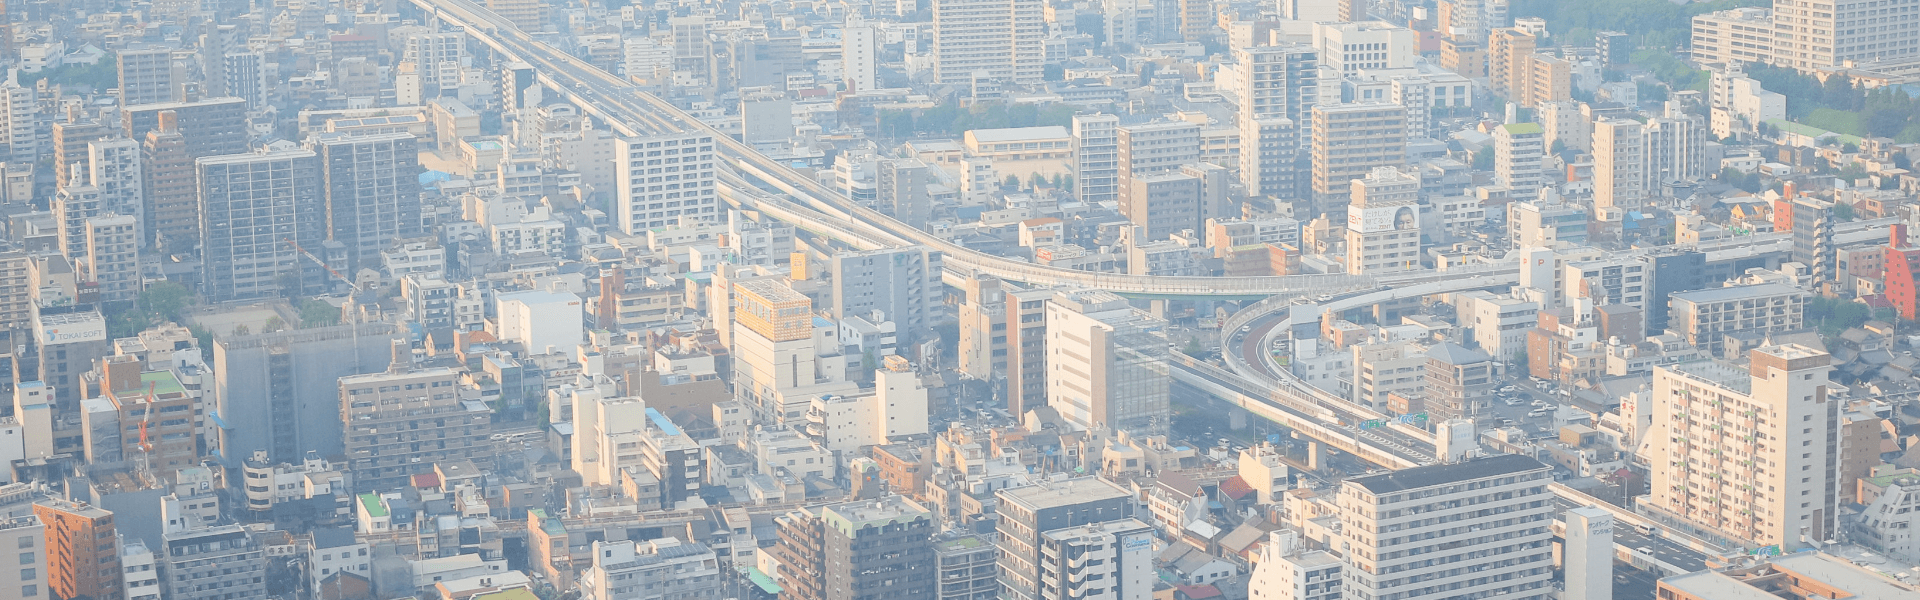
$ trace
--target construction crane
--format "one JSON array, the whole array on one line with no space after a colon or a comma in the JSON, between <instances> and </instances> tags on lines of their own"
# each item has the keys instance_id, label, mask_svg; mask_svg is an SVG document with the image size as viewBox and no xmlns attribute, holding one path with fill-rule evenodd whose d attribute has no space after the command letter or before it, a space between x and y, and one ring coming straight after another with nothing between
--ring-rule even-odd
<instances>
[{"instance_id":1,"label":"construction crane","mask_svg":"<svg viewBox=\"0 0 1920 600\"><path fill-rule=\"evenodd\" d=\"M351 280L341 274L315 255L307 251L291 238L282 239L299 254L313 261L336 279L348 284L349 288L358 291L358 286ZM357 317L345 323L350 327L353 340L353 350L355 358L355 370L358 371L364 368L361 353L360 343L358 332L360 324ZM357 315L357 310L351 313Z\"/></svg>"}]
</instances>

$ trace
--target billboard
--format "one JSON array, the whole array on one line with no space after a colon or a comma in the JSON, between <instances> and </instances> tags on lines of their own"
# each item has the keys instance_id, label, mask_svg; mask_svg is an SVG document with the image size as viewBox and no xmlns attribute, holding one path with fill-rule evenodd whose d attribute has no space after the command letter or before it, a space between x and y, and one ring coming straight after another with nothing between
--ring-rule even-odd
<instances>
[{"instance_id":1,"label":"billboard","mask_svg":"<svg viewBox=\"0 0 1920 600\"><path fill-rule=\"evenodd\" d=\"M1362 233L1376 233L1394 230L1418 230L1417 208L1412 205L1394 206L1350 207L1348 213L1348 229Z\"/></svg>"}]
</instances>

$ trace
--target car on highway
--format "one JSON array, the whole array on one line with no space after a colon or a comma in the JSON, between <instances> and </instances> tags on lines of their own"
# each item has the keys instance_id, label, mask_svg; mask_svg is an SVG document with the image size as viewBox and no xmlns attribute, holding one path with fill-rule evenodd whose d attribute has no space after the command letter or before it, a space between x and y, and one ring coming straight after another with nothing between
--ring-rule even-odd
<instances>
[{"instance_id":1,"label":"car on highway","mask_svg":"<svg viewBox=\"0 0 1920 600\"><path fill-rule=\"evenodd\" d=\"M1244 325L1239 330L1240 333L1247 333L1251 331L1251 325Z\"/></svg>"}]
</instances>

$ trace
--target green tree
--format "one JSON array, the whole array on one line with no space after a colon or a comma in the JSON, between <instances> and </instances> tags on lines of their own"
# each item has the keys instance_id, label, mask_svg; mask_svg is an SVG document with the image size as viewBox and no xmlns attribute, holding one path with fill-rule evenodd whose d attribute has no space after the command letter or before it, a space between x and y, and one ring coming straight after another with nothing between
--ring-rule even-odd
<instances>
[{"instance_id":1,"label":"green tree","mask_svg":"<svg viewBox=\"0 0 1920 600\"><path fill-rule=\"evenodd\" d=\"M167 281L150 286L139 295L138 302L150 314L162 320L178 320L183 311L195 301L195 293L177 282Z\"/></svg>"},{"instance_id":2,"label":"green tree","mask_svg":"<svg viewBox=\"0 0 1920 600\"><path fill-rule=\"evenodd\" d=\"M1020 182L1016 175L1008 175L1001 185L1003 191L1018 191L1020 184Z\"/></svg>"},{"instance_id":3,"label":"green tree","mask_svg":"<svg viewBox=\"0 0 1920 600\"><path fill-rule=\"evenodd\" d=\"M297 304L303 328L321 327L339 324L341 317L341 310L329 303L315 299L307 299Z\"/></svg>"},{"instance_id":4,"label":"green tree","mask_svg":"<svg viewBox=\"0 0 1920 600\"><path fill-rule=\"evenodd\" d=\"M1473 168L1480 171L1491 170L1494 168L1495 152L1492 147L1486 147L1474 153L1473 158Z\"/></svg>"},{"instance_id":5,"label":"green tree","mask_svg":"<svg viewBox=\"0 0 1920 600\"><path fill-rule=\"evenodd\" d=\"M1855 216L1855 209L1850 205L1842 203L1834 204L1833 212L1836 219L1841 222L1846 222L1854 220Z\"/></svg>"}]
</instances>

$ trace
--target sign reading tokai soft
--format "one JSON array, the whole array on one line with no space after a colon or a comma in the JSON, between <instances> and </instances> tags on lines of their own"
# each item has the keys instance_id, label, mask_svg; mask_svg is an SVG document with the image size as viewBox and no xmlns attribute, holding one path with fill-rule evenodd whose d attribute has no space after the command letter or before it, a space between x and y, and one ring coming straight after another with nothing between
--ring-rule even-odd
<instances>
[{"instance_id":1,"label":"sign reading tokai soft","mask_svg":"<svg viewBox=\"0 0 1920 600\"><path fill-rule=\"evenodd\" d=\"M1123 539L1122 546L1122 551L1132 551L1150 547L1152 543L1152 539L1148 536L1141 535L1137 536L1130 536Z\"/></svg>"},{"instance_id":2,"label":"sign reading tokai soft","mask_svg":"<svg viewBox=\"0 0 1920 600\"><path fill-rule=\"evenodd\" d=\"M97 313L79 313L64 315L54 315L45 317L36 325L39 341L42 345L61 344L107 340L107 334L104 319L100 318Z\"/></svg>"}]
</instances>

